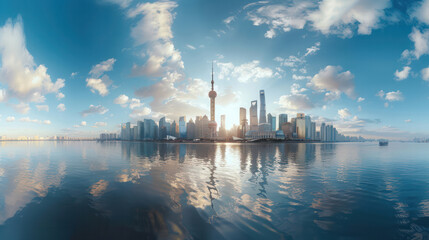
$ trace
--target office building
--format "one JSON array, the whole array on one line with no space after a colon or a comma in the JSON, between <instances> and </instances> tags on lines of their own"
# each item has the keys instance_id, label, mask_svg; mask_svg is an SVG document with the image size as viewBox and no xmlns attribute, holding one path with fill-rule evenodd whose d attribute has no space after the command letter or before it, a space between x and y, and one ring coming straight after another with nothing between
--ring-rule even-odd
<instances>
[{"instance_id":1,"label":"office building","mask_svg":"<svg viewBox=\"0 0 429 240\"><path fill-rule=\"evenodd\" d=\"M186 131L186 135L187 139L195 139L195 135L196 129L194 121L193 122L192 117L188 123L187 122Z\"/></svg>"},{"instance_id":2,"label":"office building","mask_svg":"<svg viewBox=\"0 0 429 240\"><path fill-rule=\"evenodd\" d=\"M287 123L288 121L288 115L286 114L279 114L278 117L279 124L278 125L278 130L281 130L282 128L283 123Z\"/></svg>"},{"instance_id":3,"label":"office building","mask_svg":"<svg viewBox=\"0 0 429 240\"><path fill-rule=\"evenodd\" d=\"M253 100L255 101L251 101L251 106L249 110L250 120L250 130L255 131L259 130L258 129L258 117L257 104L257 100Z\"/></svg>"},{"instance_id":4,"label":"office building","mask_svg":"<svg viewBox=\"0 0 429 240\"><path fill-rule=\"evenodd\" d=\"M187 117L183 116L179 118L179 138L181 138L185 139L186 137L186 118Z\"/></svg>"},{"instance_id":5,"label":"office building","mask_svg":"<svg viewBox=\"0 0 429 240\"><path fill-rule=\"evenodd\" d=\"M260 112L259 123L264 123L268 122L266 120L266 109L265 98L265 94L264 90L260 90Z\"/></svg>"}]
</instances>

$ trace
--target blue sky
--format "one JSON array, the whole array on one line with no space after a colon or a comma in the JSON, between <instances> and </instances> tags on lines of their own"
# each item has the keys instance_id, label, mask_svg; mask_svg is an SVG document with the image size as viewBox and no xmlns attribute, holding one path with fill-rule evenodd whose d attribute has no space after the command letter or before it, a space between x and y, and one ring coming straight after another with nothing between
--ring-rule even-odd
<instances>
[{"instance_id":1,"label":"blue sky","mask_svg":"<svg viewBox=\"0 0 429 240\"><path fill-rule=\"evenodd\" d=\"M334 124L344 134L404 139L429 135L427 105L429 101L429 1L350 0L292 1L198 1L194 0L164 1L113 0L33 1L13 0L0 2L0 135L14 136L33 135L46 136L55 135L92 136L105 131L118 131L118 123L147 118L158 119L163 116L176 121L181 114L194 119L196 115L210 114L208 96L212 60L215 67L215 89L218 93L216 117L219 123L220 114L226 114L227 128L237 123L239 107L250 108L250 101L258 98L258 89L266 91L267 112L276 115L287 112L291 117L298 112L309 114L318 123L323 121Z\"/></svg>"}]
</instances>

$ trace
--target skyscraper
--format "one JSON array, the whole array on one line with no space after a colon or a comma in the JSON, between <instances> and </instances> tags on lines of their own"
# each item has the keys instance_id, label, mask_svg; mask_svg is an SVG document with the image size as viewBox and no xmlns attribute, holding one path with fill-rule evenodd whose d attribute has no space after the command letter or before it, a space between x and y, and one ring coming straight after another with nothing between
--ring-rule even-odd
<instances>
[{"instance_id":1,"label":"skyscraper","mask_svg":"<svg viewBox=\"0 0 429 240\"><path fill-rule=\"evenodd\" d=\"M239 131L238 136L242 138L244 137L246 132L247 132L248 128L248 122L246 114L246 108L240 107L239 118Z\"/></svg>"},{"instance_id":2,"label":"skyscraper","mask_svg":"<svg viewBox=\"0 0 429 240\"><path fill-rule=\"evenodd\" d=\"M278 117L279 124L278 126L278 130L282 130L282 126L283 124L288 122L288 115L286 114L279 114Z\"/></svg>"},{"instance_id":3,"label":"skyscraper","mask_svg":"<svg viewBox=\"0 0 429 240\"><path fill-rule=\"evenodd\" d=\"M258 125L257 106L257 100L253 100L255 101L251 101L251 106L249 110L250 120L250 130L255 131L259 130L258 129Z\"/></svg>"},{"instance_id":4,"label":"skyscraper","mask_svg":"<svg viewBox=\"0 0 429 240\"><path fill-rule=\"evenodd\" d=\"M271 114L270 112L267 116L268 123L270 126L270 131L276 131L276 117L272 115Z\"/></svg>"},{"instance_id":5,"label":"skyscraper","mask_svg":"<svg viewBox=\"0 0 429 240\"><path fill-rule=\"evenodd\" d=\"M300 139L306 139L306 123L305 114L303 113L299 113L297 114L296 123L296 129L297 137Z\"/></svg>"},{"instance_id":6,"label":"skyscraper","mask_svg":"<svg viewBox=\"0 0 429 240\"><path fill-rule=\"evenodd\" d=\"M194 139L195 137L195 124L192 119L192 117L189 122L187 124L186 131L186 135L188 139Z\"/></svg>"},{"instance_id":7,"label":"skyscraper","mask_svg":"<svg viewBox=\"0 0 429 240\"><path fill-rule=\"evenodd\" d=\"M159 121L159 138L161 139L165 139L167 136L167 130L165 117L162 117Z\"/></svg>"},{"instance_id":8,"label":"skyscraper","mask_svg":"<svg viewBox=\"0 0 429 240\"><path fill-rule=\"evenodd\" d=\"M144 135L144 139L147 140L152 140L156 139L157 134L155 132L157 128L156 129L156 124L154 120L150 119L144 119L144 130L145 128Z\"/></svg>"},{"instance_id":9,"label":"skyscraper","mask_svg":"<svg viewBox=\"0 0 429 240\"><path fill-rule=\"evenodd\" d=\"M139 134L139 140L143 140L144 136L144 125L143 121L137 121L137 125Z\"/></svg>"},{"instance_id":10,"label":"skyscraper","mask_svg":"<svg viewBox=\"0 0 429 240\"><path fill-rule=\"evenodd\" d=\"M219 136L223 138L226 137L226 129L225 120L226 116L225 115L221 115L221 123L219 131Z\"/></svg>"},{"instance_id":11,"label":"skyscraper","mask_svg":"<svg viewBox=\"0 0 429 240\"><path fill-rule=\"evenodd\" d=\"M305 139L309 139L313 138L311 136L311 117L307 115L306 117L305 115Z\"/></svg>"},{"instance_id":12,"label":"skyscraper","mask_svg":"<svg viewBox=\"0 0 429 240\"><path fill-rule=\"evenodd\" d=\"M179 134L180 138L186 138L186 132L187 134L186 127L186 118L185 116L181 116L179 119Z\"/></svg>"},{"instance_id":13,"label":"skyscraper","mask_svg":"<svg viewBox=\"0 0 429 240\"><path fill-rule=\"evenodd\" d=\"M322 124L321 122L320 131L320 140L324 142L325 140L326 142L326 126L324 122Z\"/></svg>"},{"instance_id":14,"label":"skyscraper","mask_svg":"<svg viewBox=\"0 0 429 240\"><path fill-rule=\"evenodd\" d=\"M259 123L264 123L268 122L266 120L266 109L265 98L265 94L264 90L260 90L260 112Z\"/></svg>"},{"instance_id":15,"label":"skyscraper","mask_svg":"<svg viewBox=\"0 0 429 240\"><path fill-rule=\"evenodd\" d=\"M213 62L212 64L212 75L211 86L211 90L208 95L210 99L210 119L209 124L210 136L211 138L216 137L217 124L215 120L215 99L217 95L216 91L214 91L214 85L213 66Z\"/></svg>"}]
</instances>

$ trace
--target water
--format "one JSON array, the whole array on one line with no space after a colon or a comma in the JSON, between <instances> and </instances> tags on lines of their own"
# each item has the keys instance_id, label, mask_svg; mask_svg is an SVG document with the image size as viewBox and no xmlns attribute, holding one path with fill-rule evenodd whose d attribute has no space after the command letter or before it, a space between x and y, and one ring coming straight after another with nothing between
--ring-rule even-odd
<instances>
[{"instance_id":1,"label":"water","mask_svg":"<svg viewBox=\"0 0 429 240\"><path fill-rule=\"evenodd\" d=\"M376 143L301 144L201 144L94 142L2 142L0 146L0 239L233 239L429 239L429 145L412 143L391 143L386 147L381 147Z\"/></svg>"}]
</instances>

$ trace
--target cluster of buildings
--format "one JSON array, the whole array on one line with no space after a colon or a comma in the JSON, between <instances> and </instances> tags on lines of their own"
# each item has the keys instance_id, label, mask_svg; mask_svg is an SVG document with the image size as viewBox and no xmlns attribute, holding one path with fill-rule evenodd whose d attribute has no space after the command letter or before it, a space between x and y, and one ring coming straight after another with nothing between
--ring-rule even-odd
<instances>
[{"instance_id":1,"label":"cluster of buildings","mask_svg":"<svg viewBox=\"0 0 429 240\"><path fill-rule=\"evenodd\" d=\"M251 101L249 112L247 116L247 109L242 106L239 110L239 124L228 131L225 126L225 115L221 115L221 122L218 130L215 118L215 99L218 94L214 90L213 67L212 72L211 89L208 94L210 101L210 118L205 115L196 117L195 121L191 118L188 122L185 116L180 117L178 121L168 122L164 116L157 123L152 119L145 119L133 125L129 122L121 124L120 138L123 140L160 140L182 139L195 140L199 139L222 140L232 139L237 140L255 140L266 139L316 141L330 142L341 141L359 141L359 138L351 138L338 133L337 129L331 124L321 123L319 127L316 126L316 122L312 121L310 116L300 113L288 121L288 114L279 114L278 117L266 112L265 91L260 89L259 94L260 101L258 113L258 100Z\"/></svg>"}]
</instances>

